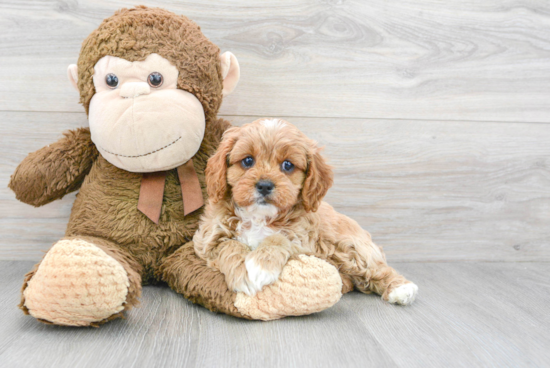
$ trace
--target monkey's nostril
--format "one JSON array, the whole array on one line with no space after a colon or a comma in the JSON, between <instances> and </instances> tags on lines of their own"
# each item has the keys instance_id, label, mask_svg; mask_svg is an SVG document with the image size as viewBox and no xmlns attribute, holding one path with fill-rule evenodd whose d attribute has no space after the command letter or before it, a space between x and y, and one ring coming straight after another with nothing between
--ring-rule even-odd
<instances>
[{"instance_id":1,"label":"monkey's nostril","mask_svg":"<svg viewBox=\"0 0 550 368\"><path fill-rule=\"evenodd\" d=\"M257 191L263 196L266 196L270 194L273 190L275 186L271 181L264 180L257 182L256 187Z\"/></svg>"}]
</instances>

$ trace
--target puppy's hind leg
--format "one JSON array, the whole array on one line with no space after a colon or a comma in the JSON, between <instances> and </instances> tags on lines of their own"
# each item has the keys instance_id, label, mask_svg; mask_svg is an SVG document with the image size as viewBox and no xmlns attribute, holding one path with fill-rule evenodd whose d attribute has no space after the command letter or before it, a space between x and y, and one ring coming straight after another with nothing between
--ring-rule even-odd
<instances>
[{"instance_id":1,"label":"puppy's hind leg","mask_svg":"<svg viewBox=\"0 0 550 368\"><path fill-rule=\"evenodd\" d=\"M370 236L365 235L363 236L341 239L337 244L336 251L331 258L339 265L340 272L349 276L352 280L355 287L360 291L365 293L369 293L373 292L381 295L383 299L393 304L409 305L414 301L418 291L418 287L401 275L394 269L386 264L385 257L381 249L370 240Z\"/></svg>"},{"instance_id":2,"label":"puppy's hind leg","mask_svg":"<svg viewBox=\"0 0 550 368\"><path fill-rule=\"evenodd\" d=\"M382 296L383 299L393 304L408 305L412 304L416 297L418 290L418 286L408 280L394 269L386 264L383 264L370 269L367 269L368 289Z\"/></svg>"}]
</instances>

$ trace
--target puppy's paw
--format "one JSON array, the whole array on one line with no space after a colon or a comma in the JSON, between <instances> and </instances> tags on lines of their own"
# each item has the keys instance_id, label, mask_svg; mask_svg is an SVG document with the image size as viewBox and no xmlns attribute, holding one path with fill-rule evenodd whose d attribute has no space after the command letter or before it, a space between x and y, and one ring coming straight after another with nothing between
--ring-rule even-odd
<instances>
[{"instance_id":1,"label":"puppy's paw","mask_svg":"<svg viewBox=\"0 0 550 368\"><path fill-rule=\"evenodd\" d=\"M232 288L231 288L234 292L238 293L242 293L246 294L250 296L254 296L257 292L257 291L253 284L248 281L250 280L244 279L242 280L234 283Z\"/></svg>"},{"instance_id":2,"label":"puppy's paw","mask_svg":"<svg viewBox=\"0 0 550 368\"><path fill-rule=\"evenodd\" d=\"M242 293L246 294L250 296L254 296L257 292L256 288L250 281L247 275L247 271L244 262L241 262L233 271L233 272L226 276L226 282L229 289L237 293Z\"/></svg>"},{"instance_id":3,"label":"puppy's paw","mask_svg":"<svg viewBox=\"0 0 550 368\"><path fill-rule=\"evenodd\" d=\"M239 280L232 282L230 287L233 291L238 293L240 292L254 297L265 286L271 284L277 280L280 272L275 274L264 269L257 265L253 260L250 259L246 261L245 266L247 271L247 275Z\"/></svg>"},{"instance_id":4,"label":"puppy's paw","mask_svg":"<svg viewBox=\"0 0 550 368\"><path fill-rule=\"evenodd\" d=\"M342 295L342 279L336 267L323 260L312 256L300 255L295 259L289 260L282 270L278 279L275 283L266 286L254 298L242 293L237 294L234 305L242 315L259 320L272 320L290 316L300 316L319 312L332 306L338 302Z\"/></svg>"},{"instance_id":5,"label":"puppy's paw","mask_svg":"<svg viewBox=\"0 0 550 368\"><path fill-rule=\"evenodd\" d=\"M391 304L409 305L413 303L415 299L418 292L418 286L412 282L400 286L391 291L388 297L388 302L393 303Z\"/></svg>"},{"instance_id":6,"label":"puppy's paw","mask_svg":"<svg viewBox=\"0 0 550 368\"><path fill-rule=\"evenodd\" d=\"M248 258L245 263L250 283L255 291L253 295L257 292L261 291L264 286L269 285L275 282L279 277L281 271L269 271L261 267L261 265L257 264L253 258Z\"/></svg>"}]
</instances>

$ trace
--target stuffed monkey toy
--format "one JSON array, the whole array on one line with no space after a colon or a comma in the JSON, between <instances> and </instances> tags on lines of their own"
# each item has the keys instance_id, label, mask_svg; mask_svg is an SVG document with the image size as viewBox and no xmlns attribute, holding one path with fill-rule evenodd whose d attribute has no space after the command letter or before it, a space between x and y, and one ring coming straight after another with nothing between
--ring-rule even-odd
<instances>
[{"instance_id":1,"label":"stuffed monkey toy","mask_svg":"<svg viewBox=\"0 0 550 368\"><path fill-rule=\"evenodd\" d=\"M204 176L206 162L216 149L223 133L231 124L216 117L223 97L234 89L239 79L239 65L234 55L228 52L220 55L219 49L204 36L197 25L185 17L164 10L141 7L123 9L106 19L83 42L77 65L69 66L68 75L88 116L89 127L66 132L64 138L27 156L12 175L9 186L20 201L36 206L42 206L75 190L79 191L72 209L65 236L51 247L42 260L26 275L22 289L20 309L45 323L76 326L95 326L122 316L124 311L136 305L143 285L165 282L177 292L211 310L243 318L266 320L321 311L337 303L342 293L342 279L334 266L313 256L289 261L279 280L252 297L228 290L223 274L211 269L194 254L192 241L207 195Z\"/></svg>"}]
</instances>

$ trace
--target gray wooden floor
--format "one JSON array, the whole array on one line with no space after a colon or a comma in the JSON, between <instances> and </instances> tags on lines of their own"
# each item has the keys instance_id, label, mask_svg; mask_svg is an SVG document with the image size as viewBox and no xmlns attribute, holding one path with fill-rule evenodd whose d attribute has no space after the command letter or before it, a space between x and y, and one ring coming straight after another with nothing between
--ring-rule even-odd
<instances>
[{"instance_id":1,"label":"gray wooden floor","mask_svg":"<svg viewBox=\"0 0 550 368\"><path fill-rule=\"evenodd\" d=\"M0 266L0 309L0 367L226 367L431 367L542 367L550 365L550 263L395 263L395 267L420 285L420 295L411 307L400 307L389 305L376 296L353 293L346 295L336 306L319 314L270 322L246 321L223 315L217 315L191 303L166 287L145 287L141 307L130 312L125 320L116 320L98 328L74 328L45 325L13 308L18 302L21 279L33 263L26 261L1 261Z\"/></svg>"}]
</instances>

